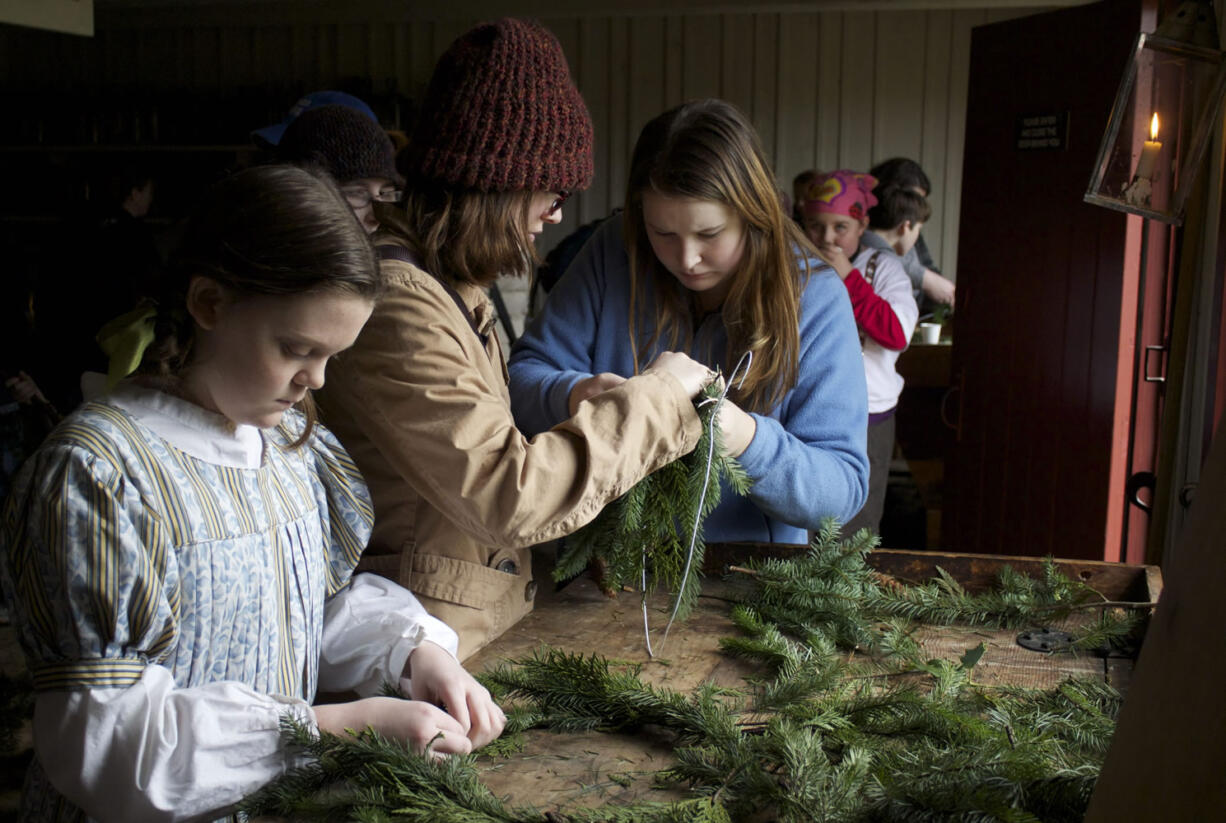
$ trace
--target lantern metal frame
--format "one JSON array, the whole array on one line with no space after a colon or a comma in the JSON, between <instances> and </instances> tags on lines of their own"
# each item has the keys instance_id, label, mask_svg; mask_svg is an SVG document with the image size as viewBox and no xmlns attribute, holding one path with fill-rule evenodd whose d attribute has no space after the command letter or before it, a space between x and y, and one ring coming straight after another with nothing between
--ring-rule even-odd
<instances>
[{"instance_id":1,"label":"lantern metal frame","mask_svg":"<svg viewBox=\"0 0 1226 823\"><path fill-rule=\"evenodd\" d=\"M1226 60L1222 51L1143 32L1137 38L1119 87L1084 200L1086 202L1180 226L1184 207L1201 166L1226 93ZM1134 173L1143 159L1134 152L1137 131L1150 121L1149 112L1157 113L1169 129L1150 139L1159 144L1154 172L1141 181ZM1197 100L1197 83L1208 84L1202 100ZM1200 78L1189 77L1188 65L1195 65ZM1201 111L1186 112L1188 106L1202 105ZM1176 89L1169 88L1175 76Z\"/></svg>"}]
</instances>

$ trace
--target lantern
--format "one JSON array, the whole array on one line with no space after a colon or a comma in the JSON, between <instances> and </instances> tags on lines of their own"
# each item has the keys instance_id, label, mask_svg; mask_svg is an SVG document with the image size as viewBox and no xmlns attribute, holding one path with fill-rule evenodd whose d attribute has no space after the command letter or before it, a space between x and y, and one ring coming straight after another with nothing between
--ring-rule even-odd
<instances>
[{"instance_id":1,"label":"lantern","mask_svg":"<svg viewBox=\"0 0 1226 823\"><path fill-rule=\"evenodd\" d=\"M1177 225L1181 224L1184 207L1218 121L1221 104L1226 92L1226 61L1217 46L1216 25L1208 4L1186 3L1153 34L1139 33L1122 78L1086 195L1087 202Z\"/></svg>"}]
</instances>

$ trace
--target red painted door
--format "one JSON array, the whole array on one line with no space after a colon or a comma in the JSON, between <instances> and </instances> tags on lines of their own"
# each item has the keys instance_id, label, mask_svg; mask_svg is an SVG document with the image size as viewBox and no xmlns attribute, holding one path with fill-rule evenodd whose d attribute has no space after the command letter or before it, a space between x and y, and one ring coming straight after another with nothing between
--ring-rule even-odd
<instances>
[{"instance_id":1,"label":"red painted door","mask_svg":"<svg viewBox=\"0 0 1226 823\"><path fill-rule=\"evenodd\" d=\"M944 542L956 551L1118 560L1128 420L1119 402L1130 381L1130 360L1121 361L1121 349L1131 352L1130 305L1135 307L1136 267L1129 245L1140 221L1082 201L1129 49L1142 24L1142 0L1113 0L980 27L973 32L958 260L958 299L951 404L959 410L956 444L948 466ZM1019 148L1022 117L1068 117L1063 147L1053 149Z\"/></svg>"}]
</instances>

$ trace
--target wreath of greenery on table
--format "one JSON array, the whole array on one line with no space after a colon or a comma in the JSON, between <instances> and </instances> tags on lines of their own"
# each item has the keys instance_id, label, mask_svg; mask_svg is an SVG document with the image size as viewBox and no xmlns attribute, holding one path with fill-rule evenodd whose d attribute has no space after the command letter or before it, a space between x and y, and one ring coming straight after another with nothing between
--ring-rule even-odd
<instances>
[{"instance_id":1,"label":"wreath of greenery on table","mask_svg":"<svg viewBox=\"0 0 1226 823\"><path fill-rule=\"evenodd\" d=\"M845 541L830 522L801 557L750 562L737 575L745 582L730 615L740 634L721 641L723 652L752 662L758 673L736 691L707 684L686 695L642 682L638 665L550 648L504 663L481 678L508 708L508 726L503 738L480 754L433 761L367 731L355 739L323 735L287 725L287 735L313 759L252 798L247 811L297 820L410 821L494 821L544 823L770 820L789 821L1080 821L1113 733L1121 696L1100 680L1070 679L1047 691L976 683L973 672L985 646L972 647L958 659L928 659L913 634L925 622L999 628L1043 626L1083 613L1076 646L1083 654L1125 643L1138 629L1141 612L1109 604L1088 586L1065 577L1049 559L1037 580L1003 568L993 591L973 594L945 574L923 585L904 585L875 571L865 560L876 540L866 530ZM564 733L651 731L671 738L676 760L656 775L658 783L689 787L685 801L549 811L505 804L481 783L476 759L508 753L523 745L522 732L533 727Z\"/></svg>"}]
</instances>

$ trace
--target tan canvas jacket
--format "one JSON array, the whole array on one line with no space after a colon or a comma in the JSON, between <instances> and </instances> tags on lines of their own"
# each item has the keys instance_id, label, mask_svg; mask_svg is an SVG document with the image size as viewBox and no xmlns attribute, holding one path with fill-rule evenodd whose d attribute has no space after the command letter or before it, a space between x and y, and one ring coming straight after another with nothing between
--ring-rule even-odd
<instances>
[{"instance_id":1,"label":"tan canvas jacket","mask_svg":"<svg viewBox=\"0 0 1226 823\"><path fill-rule=\"evenodd\" d=\"M426 271L395 259L380 263L390 285L353 347L333 360L318 398L324 422L336 433L368 481L375 507L375 528L359 569L381 573L415 592L429 611L459 632L461 660L482 647L530 611L536 587L531 571L530 546L569 534L594 518L601 508L647 474L692 450L700 434L700 422L681 384L672 375L649 371L583 404L573 418L529 441L513 424L503 353L494 330L494 308L481 288L461 283L456 289L489 340L485 347L442 285Z\"/></svg>"}]
</instances>

